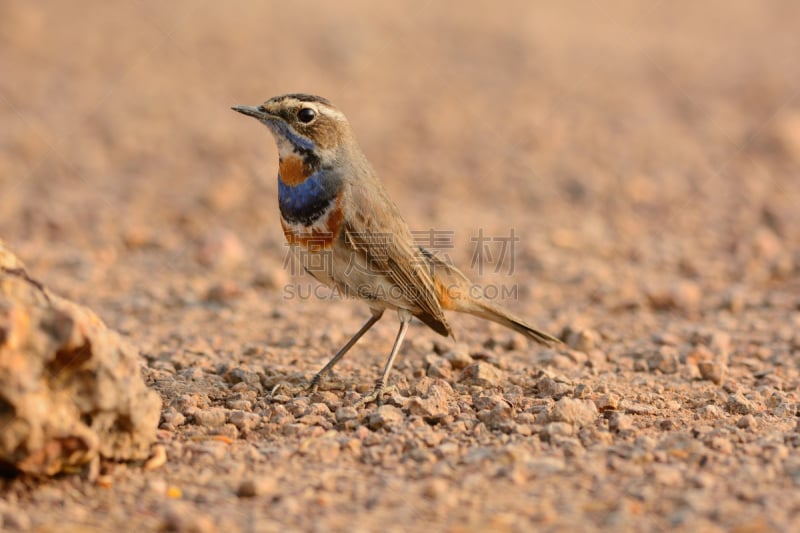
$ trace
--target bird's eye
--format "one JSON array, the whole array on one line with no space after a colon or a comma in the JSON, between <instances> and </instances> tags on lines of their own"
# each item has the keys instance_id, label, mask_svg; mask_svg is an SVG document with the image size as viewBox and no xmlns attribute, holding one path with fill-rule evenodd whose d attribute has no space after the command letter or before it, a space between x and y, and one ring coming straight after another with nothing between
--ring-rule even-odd
<instances>
[{"instance_id":1,"label":"bird's eye","mask_svg":"<svg viewBox=\"0 0 800 533\"><path fill-rule=\"evenodd\" d=\"M316 117L316 113L313 109L309 108L302 108L297 112L297 117L300 122L308 124Z\"/></svg>"}]
</instances>

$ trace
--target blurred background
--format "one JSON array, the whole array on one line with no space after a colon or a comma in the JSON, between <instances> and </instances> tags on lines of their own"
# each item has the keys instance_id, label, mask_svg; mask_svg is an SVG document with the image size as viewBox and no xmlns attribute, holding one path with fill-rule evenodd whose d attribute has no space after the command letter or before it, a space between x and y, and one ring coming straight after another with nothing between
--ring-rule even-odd
<instances>
[{"instance_id":1,"label":"blurred background","mask_svg":"<svg viewBox=\"0 0 800 533\"><path fill-rule=\"evenodd\" d=\"M118 328L144 309L218 288L221 299L259 287L280 306L280 287L291 279L281 273L286 251L277 215L275 146L266 129L228 109L235 104L255 104L283 92L308 92L328 97L347 114L363 147L414 230L453 231L451 257L468 271L475 234L507 236L512 227L520 238L512 276L532 312L604 314L607 309L637 308L653 287L679 287L677 295L701 307L736 283L797 286L800 232L800 4L793 1L471 2L454 7L444 2L377 3L357 0L330 3L298 2L122 1L33 2L4 0L0 14L0 235L44 281L61 293L93 305ZM492 270L484 274L487 282L510 274Z\"/></svg>"},{"instance_id":2,"label":"blurred background","mask_svg":"<svg viewBox=\"0 0 800 533\"><path fill-rule=\"evenodd\" d=\"M0 524L96 523L100 529L243 529L280 530L282 520L299 529L392 528L412 531L420 519L470 529L573 529L595 522L612 530L654 530L796 530L796 441L800 291L800 3L795 0L674 0L453 2L129 0L1 0L0 13L0 237L26 264L31 274L57 293L90 307L142 350L145 378L165 402L160 440L167 442L169 463L160 470L114 469L114 487L72 480L9 492ZM445 252L474 279L518 292L506 304L547 332L561 334L575 350L543 351L513 333L470 317L452 317L458 352L501 374L480 394L460 376L429 371L454 345L415 322L391 375L403 394L428 395L421 375L444 377L456 391L442 397L449 423L398 414L403 424L373 431L330 429L334 412L303 397L274 401L267 396L276 383L304 384L368 317L365 305L315 299L310 278L290 275L277 207L277 152L267 128L229 108L289 92L315 93L331 99L348 116L364 150L414 231L440 231ZM343 388L371 387L397 330L394 316L376 326L336 368L331 396L337 416ZM561 394L597 401L604 414L579 433L545 432L539 415ZM216 431L197 415L252 409L259 428L227 443L200 440ZM475 237L508 238L520 238L501 267L474 264ZM523 410L526 433L505 434L509 413ZM235 488L251 476L269 483L264 494ZM718 374L700 382L699 356ZM449 451L433 453L443 435Z\"/></svg>"}]
</instances>

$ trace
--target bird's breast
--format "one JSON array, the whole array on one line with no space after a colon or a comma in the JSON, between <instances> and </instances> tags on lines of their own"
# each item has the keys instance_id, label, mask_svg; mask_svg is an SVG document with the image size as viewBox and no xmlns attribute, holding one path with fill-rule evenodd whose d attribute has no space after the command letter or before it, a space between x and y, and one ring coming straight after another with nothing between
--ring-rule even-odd
<instances>
[{"instance_id":1,"label":"bird's breast","mask_svg":"<svg viewBox=\"0 0 800 533\"><path fill-rule=\"evenodd\" d=\"M282 182L290 187L294 187L301 184L313 174L314 170L304 160L301 156L293 154L280 159L279 168L279 177Z\"/></svg>"},{"instance_id":2,"label":"bird's breast","mask_svg":"<svg viewBox=\"0 0 800 533\"><path fill-rule=\"evenodd\" d=\"M341 196L337 195L319 215L310 223L299 222L288 219L282 213L281 224L287 241L291 246L296 246L304 253L314 254L323 252L330 249L334 242L339 236L344 224L344 213L341 206Z\"/></svg>"},{"instance_id":3,"label":"bird's breast","mask_svg":"<svg viewBox=\"0 0 800 533\"><path fill-rule=\"evenodd\" d=\"M327 213L330 208L339 196L342 189L342 182L338 175L328 169L318 169L312 172L304 162L298 157L286 157L281 162L278 182L279 196L279 205L282 218L291 224L298 224L306 226L314 225L323 214Z\"/></svg>"},{"instance_id":4,"label":"bird's breast","mask_svg":"<svg viewBox=\"0 0 800 533\"><path fill-rule=\"evenodd\" d=\"M281 221L285 236L289 244L309 249L327 249L339 234L343 225L342 194L342 180L333 170L323 168L314 170L304 159L295 154L281 159L278 183Z\"/></svg>"}]
</instances>

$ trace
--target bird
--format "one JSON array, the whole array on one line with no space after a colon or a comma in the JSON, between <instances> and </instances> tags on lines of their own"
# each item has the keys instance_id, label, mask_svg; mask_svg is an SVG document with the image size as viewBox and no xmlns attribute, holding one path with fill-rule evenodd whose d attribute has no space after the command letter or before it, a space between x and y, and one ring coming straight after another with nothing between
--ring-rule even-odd
<instances>
[{"instance_id":1,"label":"bird","mask_svg":"<svg viewBox=\"0 0 800 533\"><path fill-rule=\"evenodd\" d=\"M442 336L455 338L444 311L456 311L496 322L546 346L559 345L559 339L535 328L510 312L481 297L482 291L446 258L416 244L411 230L362 150L345 115L326 98L302 93L274 96L258 106L238 105L231 108L264 124L273 135L278 151L278 200L282 229L288 244L303 268L320 282L349 297L366 302L371 314L367 321L310 381L309 391L317 391L321 381L364 334L382 318L386 310L396 310L400 325L384 367L371 392L363 396L358 403L381 402L390 372L413 316Z\"/></svg>"}]
</instances>

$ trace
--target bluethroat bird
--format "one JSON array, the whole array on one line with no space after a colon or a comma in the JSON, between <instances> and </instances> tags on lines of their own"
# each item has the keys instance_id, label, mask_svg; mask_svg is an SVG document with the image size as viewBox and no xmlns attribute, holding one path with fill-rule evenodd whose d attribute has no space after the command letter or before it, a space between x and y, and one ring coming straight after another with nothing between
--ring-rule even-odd
<instances>
[{"instance_id":1,"label":"bluethroat bird","mask_svg":"<svg viewBox=\"0 0 800 533\"><path fill-rule=\"evenodd\" d=\"M255 118L268 127L275 139L279 156L278 190L281 222L286 239L302 266L319 281L345 295L366 301L372 316L311 380L310 389L316 390L321 380L348 351L383 315L386 309L397 310L400 327L388 358L372 393L364 397L359 403L380 399L387 379L412 317L416 317L440 335L453 336L444 314L445 310L462 312L499 323L545 345L560 343L557 339L532 327L519 318L487 301L465 275L448 261L417 245L408 226L363 153L344 114L325 98L304 94L289 94L271 98L258 106L234 106L233 110Z\"/></svg>"}]
</instances>

